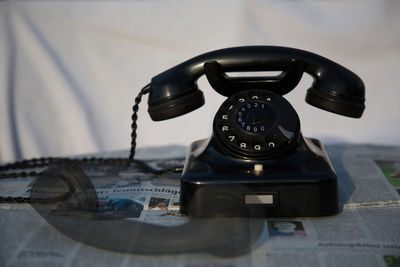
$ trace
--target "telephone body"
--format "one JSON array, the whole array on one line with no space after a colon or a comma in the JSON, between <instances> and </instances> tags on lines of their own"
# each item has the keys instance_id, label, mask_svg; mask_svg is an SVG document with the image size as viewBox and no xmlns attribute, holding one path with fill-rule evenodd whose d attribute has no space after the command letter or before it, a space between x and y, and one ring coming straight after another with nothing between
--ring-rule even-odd
<instances>
[{"instance_id":1,"label":"telephone body","mask_svg":"<svg viewBox=\"0 0 400 267\"><path fill-rule=\"evenodd\" d=\"M303 137L300 128L300 120L295 110L283 96L293 90L299 82L304 72L310 74L314 80L306 95L306 102L321 109L349 117L360 118L364 110L365 90L363 82L356 74L331 60L309 52L293 48L269 46L248 46L230 48L213 51L190 59L152 78L148 103L148 112L154 121L166 120L191 112L204 104L203 93L198 89L196 81L201 75L205 74L211 86L219 93L227 98L216 113L213 123L213 132L210 138L193 142L189 149L181 179L181 188L180 211L186 215L200 217L236 216L247 217L261 217L324 216L338 214L339 208L337 177L322 143L315 139ZM227 72L248 72L251 71L281 71L281 75L270 77L229 77Z\"/></svg>"}]
</instances>

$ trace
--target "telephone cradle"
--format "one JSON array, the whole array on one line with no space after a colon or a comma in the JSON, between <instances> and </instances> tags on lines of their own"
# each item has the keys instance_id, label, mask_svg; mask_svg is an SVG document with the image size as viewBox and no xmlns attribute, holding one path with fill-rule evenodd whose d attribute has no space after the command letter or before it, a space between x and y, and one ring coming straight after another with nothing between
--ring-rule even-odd
<instances>
[{"instance_id":1,"label":"telephone cradle","mask_svg":"<svg viewBox=\"0 0 400 267\"><path fill-rule=\"evenodd\" d=\"M324 216L333 215L339 213L338 184L336 174L321 142L317 139L305 138L301 133L299 116L292 106L283 96L293 90L301 79L304 72L312 76L314 80L306 95L306 102L318 108L341 115L354 118L360 118L365 108L365 88L361 79L354 73L340 65L324 57L302 50L284 47L266 46L248 46L217 50L195 57L153 77L149 86L148 112L154 121L166 120L186 114L204 105L204 97L197 85L197 79L204 74L215 91L227 97L215 115L211 137L191 143L181 178L180 211L184 214L197 217L269 217ZM278 76L258 76L230 77L229 72L253 72L256 71L282 71Z\"/></svg>"}]
</instances>

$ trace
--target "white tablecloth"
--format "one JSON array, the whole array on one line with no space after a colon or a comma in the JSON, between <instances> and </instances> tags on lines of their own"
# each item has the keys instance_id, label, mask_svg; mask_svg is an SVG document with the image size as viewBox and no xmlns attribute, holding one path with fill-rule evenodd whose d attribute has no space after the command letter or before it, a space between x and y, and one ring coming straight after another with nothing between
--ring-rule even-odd
<instances>
[{"instance_id":1,"label":"white tablecloth","mask_svg":"<svg viewBox=\"0 0 400 267\"><path fill-rule=\"evenodd\" d=\"M369 142L379 144L400 144L399 109L400 92L399 88L400 34L400 3L395 1L271 1L229 0L225 1L99 1L80 2L60 1L8 1L0 3L0 120L0 161L7 161L28 157L65 155L112 150L127 149L130 142L130 125L131 107L138 91L160 72L194 56L215 49L243 45L277 45L294 47L314 52L338 62L356 73L364 80L366 87L366 109L363 117L357 120L325 112L304 103L305 92L313 80L305 74L302 81L288 97L300 115L304 136L320 137L326 142ZM214 115L224 98L213 91L203 76L199 81L199 87L205 92L206 106L183 117L161 122L152 122L143 103L139 117L138 146L161 145L173 143L188 145L191 141L209 136Z\"/></svg>"}]
</instances>

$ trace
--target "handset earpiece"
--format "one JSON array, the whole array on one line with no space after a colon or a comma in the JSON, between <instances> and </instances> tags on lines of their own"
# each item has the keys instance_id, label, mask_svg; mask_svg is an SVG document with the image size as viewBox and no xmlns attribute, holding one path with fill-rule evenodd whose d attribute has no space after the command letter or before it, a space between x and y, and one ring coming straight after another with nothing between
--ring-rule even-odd
<instances>
[{"instance_id":1,"label":"handset earpiece","mask_svg":"<svg viewBox=\"0 0 400 267\"><path fill-rule=\"evenodd\" d=\"M174 94L168 91L161 91L159 95L155 96L154 91L150 91L149 100L149 106L148 111L153 121L158 121L165 120L183 115L192 111L200 107L205 104L204 96L201 90L197 88L193 89ZM158 101L154 101L155 98ZM150 99L152 100L150 103Z\"/></svg>"},{"instance_id":2,"label":"handset earpiece","mask_svg":"<svg viewBox=\"0 0 400 267\"><path fill-rule=\"evenodd\" d=\"M288 93L298 84L303 71L314 77L313 85L307 92L306 101L313 106L342 115L357 118L361 116L364 110L365 90L362 80L354 73L340 65L328 59L306 51L291 48L270 46L248 46L223 49L214 51L200 55L182 63L154 77L151 82L151 88L148 103L150 116L154 121L164 120L179 116L195 110L204 104L203 94L197 87L197 79L205 73L214 89L224 95L228 96L241 90L252 89L267 89L281 95ZM274 79L270 77L252 78L229 78L223 73L239 71L271 71L282 70L284 75Z\"/></svg>"},{"instance_id":3,"label":"handset earpiece","mask_svg":"<svg viewBox=\"0 0 400 267\"><path fill-rule=\"evenodd\" d=\"M306 98L306 102L318 108L338 114L350 117L357 118L361 117L365 108L365 88L361 79L355 74L349 70L333 62L329 62L330 64L320 66L317 77L311 87L307 91Z\"/></svg>"},{"instance_id":4,"label":"handset earpiece","mask_svg":"<svg viewBox=\"0 0 400 267\"><path fill-rule=\"evenodd\" d=\"M148 111L153 121L160 121L176 117L190 112L200 107L205 104L203 93L198 88L196 81L200 75L195 77L191 69L179 68L181 64L164 72L152 78L151 83L151 87L148 102Z\"/></svg>"}]
</instances>

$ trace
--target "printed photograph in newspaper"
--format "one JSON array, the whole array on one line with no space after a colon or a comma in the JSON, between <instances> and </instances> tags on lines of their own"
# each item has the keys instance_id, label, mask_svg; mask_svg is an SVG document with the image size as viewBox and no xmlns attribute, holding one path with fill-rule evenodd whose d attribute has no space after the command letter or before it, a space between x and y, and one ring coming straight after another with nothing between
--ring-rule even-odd
<instances>
[{"instance_id":1,"label":"printed photograph in newspaper","mask_svg":"<svg viewBox=\"0 0 400 267\"><path fill-rule=\"evenodd\" d=\"M281 220L277 221L268 221L268 232L270 237L286 237L290 236L297 237L305 237L306 235L306 231L305 233L304 227L301 221L287 220Z\"/></svg>"},{"instance_id":2,"label":"printed photograph in newspaper","mask_svg":"<svg viewBox=\"0 0 400 267\"><path fill-rule=\"evenodd\" d=\"M400 161L386 160L375 160L375 162L379 167L382 171L389 183L393 185L398 193L400 194Z\"/></svg>"}]
</instances>

